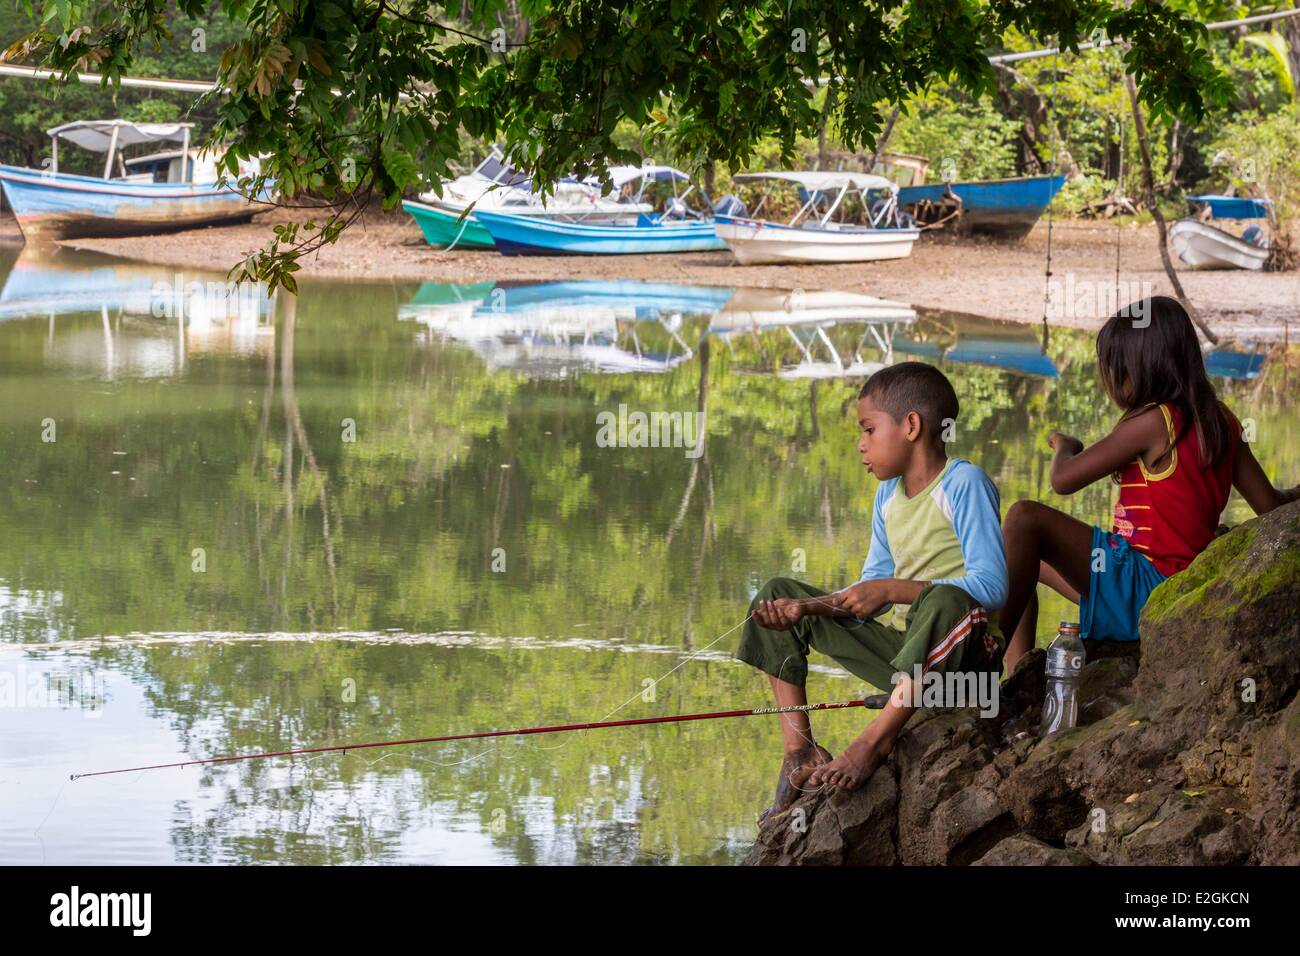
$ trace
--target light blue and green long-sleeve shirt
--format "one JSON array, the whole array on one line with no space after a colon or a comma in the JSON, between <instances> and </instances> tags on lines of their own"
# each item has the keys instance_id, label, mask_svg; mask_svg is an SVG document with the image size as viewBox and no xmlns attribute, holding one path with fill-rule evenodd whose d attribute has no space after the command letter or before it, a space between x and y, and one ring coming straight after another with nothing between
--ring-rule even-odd
<instances>
[{"instance_id":1,"label":"light blue and green long-sleeve shirt","mask_svg":"<svg viewBox=\"0 0 1300 956\"><path fill-rule=\"evenodd\" d=\"M952 459L928 487L909 499L900 477L882 481L874 498L871 541L860 580L897 579L956 585L989 611L999 610L1007 597L1008 575L1000 520L999 497L995 485L980 468L963 459ZM899 630L905 630L909 604L881 608L882 620Z\"/></svg>"}]
</instances>

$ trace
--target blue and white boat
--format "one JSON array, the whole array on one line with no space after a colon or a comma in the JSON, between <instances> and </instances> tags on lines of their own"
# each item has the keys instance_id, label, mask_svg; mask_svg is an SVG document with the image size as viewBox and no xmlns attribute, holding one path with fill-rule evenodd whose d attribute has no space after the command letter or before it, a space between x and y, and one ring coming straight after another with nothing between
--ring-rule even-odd
<instances>
[{"instance_id":1,"label":"blue and white boat","mask_svg":"<svg viewBox=\"0 0 1300 956\"><path fill-rule=\"evenodd\" d=\"M506 255L607 255L668 253L721 250L727 247L716 234L711 213L696 211L686 202L695 190L686 174L670 167L651 165L612 167L608 174L621 202L637 207L654 200L654 187L669 188L672 194L664 197L660 213L639 212L631 221L591 221L587 219L526 216L475 207L474 215L490 234L498 250Z\"/></svg>"},{"instance_id":2,"label":"blue and white boat","mask_svg":"<svg viewBox=\"0 0 1300 956\"><path fill-rule=\"evenodd\" d=\"M1189 202L1203 204L1206 209L1201 217L1180 219L1169 227L1169 240L1180 259L1193 269L1244 269L1257 271L1263 269L1271 253L1271 246L1267 233L1258 225L1250 225L1238 236L1204 220L1270 220L1271 200L1208 194L1187 197Z\"/></svg>"},{"instance_id":3,"label":"blue and white boat","mask_svg":"<svg viewBox=\"0 0 1300 956\"><path fill-rule=\"evenodd\" d=\"M653 207L647 203L633 203L620 198L601 196L598 184L567 178L556 183L545 200L534 190L530 178L510 165L499 148L493 147L488 156L471 172L452 180L441 182L438 188L421 194L418 201L403 200L402 206L414 219L430 245L447 249L491 249L496 244L476 216L477 211L494 211L523 216L555 218L570 221L634 224L638 213L652 213Z\"/></svg>"},{"instance_id":4,"label":"blue and white boat","mask_svg":"<svg viewBox=\"0 0 1300 956\"><path fill-rule=\"evenodd\" d=\"M828 171L779 171L737 175L732 180L738 185L757 183L797 185L802 205L787 224L756 218L771 196L765 192L752 215L717 215L716 229L739 263L842 263L907 258L920 234L907 218L900 218L894 183L882 177L860 172ZM838 211L842 220L854 197L861 202L860 225L834 219ZM737 198L730 201L741 207Z\"/></svg>"},{"instance_id":5,"label":"blue and white boat","mask_svg":"<svg viewBox=\"0 0 1300 956\"><path fill-rule=\"evenodd\" d=\"M899 204L910 209L917 222L928 223L934 220L925 214L927 208L947 214L951 206L960 204L960 226L964 231L993 235L1010 239L1019 239L1027 235L1064 183L1066 177L1057 175L1011 178L998 180L924 184L901 187L898 193Z\"/></svg>"},{"instance_id":6,"label":"blue and white boat","mask_svg":"<svg viewBox=\"0 0 1300 956\"><path fill-rule=\"evenodd\" d=\"M118 120L73 122L51 129L52 151L49 168L40 170L0 165L0 185L26 240L46 240L98 236L141 235L195 227L247 221L260 209L233 185L218 183L216 156L190 149L191 123L139 124ZM105 155L102 177L60 172L58 147L61 140ZM171 145L173 149L128 159L122 151L146 144ZM246 175L257 171L251 167L240 172Z\"/></svg>"}]
</instances>

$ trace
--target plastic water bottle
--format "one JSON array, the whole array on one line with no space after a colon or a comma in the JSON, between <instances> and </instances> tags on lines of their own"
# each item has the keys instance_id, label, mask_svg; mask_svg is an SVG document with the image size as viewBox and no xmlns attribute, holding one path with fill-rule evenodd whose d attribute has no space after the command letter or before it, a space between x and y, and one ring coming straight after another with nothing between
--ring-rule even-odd
<instances>
[{"instance_id":1,"label":"plastic water bottle","mask_svg":"<svg viewBox=\"0 0 1300 956\"><path fill-rule=\"evenodd\" d=\"M1078 714L1078 699L1082 672L1085 661L1085 649L1080 636L1080 624L1073 622L1061 622L1057 636L1047 650L1046 671L1046 692L1039 734L1044 737L1076 726Z\"/></svg>"}]
</instances>

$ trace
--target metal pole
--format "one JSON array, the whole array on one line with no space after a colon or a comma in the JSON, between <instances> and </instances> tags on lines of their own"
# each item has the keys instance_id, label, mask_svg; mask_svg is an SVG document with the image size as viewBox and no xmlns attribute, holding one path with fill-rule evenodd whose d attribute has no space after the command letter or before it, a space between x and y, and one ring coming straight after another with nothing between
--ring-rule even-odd
<instances>
[{"instance_id":1,"label":"metal pole","mask_svg":"<svg viewBox=\"0 0 1300 956\"><path fill-rule=\"evenodd\" d=\"M107 153L103 178L107 180L111 178L112 164L116 153L120 127L118 125L114 125Z\"/></svg>"}]
</instances>

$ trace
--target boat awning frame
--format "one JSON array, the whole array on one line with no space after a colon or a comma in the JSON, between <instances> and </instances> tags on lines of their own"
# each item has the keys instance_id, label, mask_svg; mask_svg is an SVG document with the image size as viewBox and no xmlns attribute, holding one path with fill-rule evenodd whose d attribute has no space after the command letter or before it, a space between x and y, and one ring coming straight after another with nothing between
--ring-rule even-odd
<instances>
[{"instance_id":1,"label":"boat awning frame","mask_svg":"<svg viewBox=\"0 0 1300 956\"><path fill-rule=\"evenodd\" d=\"M85 149L95 152L106 152L112 149L147 143L187 143L194 123L173 123L169 124L147 123L138 124L123 120L98 120L94 121L75 121L48 130L47 134L53 139L61 138Z\"/></svg>"},{"instance_id":2,"label":"boat awning frame","mask_svg":"<svg viewBox=\"0 0 1300 956\"><path fill-rule=\"evenodd\" d=\"M108 180L111 176L114 158L126 147L148 143L179 143L182 156L188 154L193 123L149 124L116 119L112 120L75 121L46 130L52 145L51 172L58 173L58 143L61 138L90 151L105 153L105 163L102 178ZM187 183L189 174L183 162L183 181Z\"/></svg>"},{"instance_id":3,"label":"boat awning frame","mask_svg":"<svg viewBox=\"0 0 1300 956\"><path fill-rule=\"evenodd\" d=\"M733 182L740 184L768 181L783 181L802 186L806 189L824 192L848 190L863 192L875 190L897 191L897 185L887 178L869 173L846 171L775 171L771 172L738 174L733 177Z\"/></svg>"}]
</instances>

